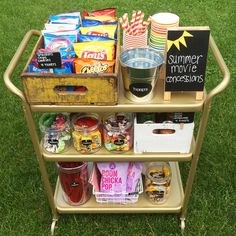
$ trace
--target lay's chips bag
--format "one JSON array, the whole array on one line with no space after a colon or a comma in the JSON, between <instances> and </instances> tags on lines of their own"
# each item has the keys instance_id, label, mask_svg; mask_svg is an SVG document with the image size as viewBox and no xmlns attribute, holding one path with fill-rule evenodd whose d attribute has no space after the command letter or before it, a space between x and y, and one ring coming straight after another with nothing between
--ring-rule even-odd
<instances>
[{"instance_id":1,"label":"lay's chips bag","mask_svg":"<svg viewBox=\"0 0 236 236\"><path fill-rule=\"evenodd\" d=\"M106 37L114 39L116 35L116 33L117 25L97 25L99 26L86 27L82 27L80 28L80 32L83 34L91 35L95 35L99 36Z\"/></svg>"},{"instance_id":2,"label":"lay's chips bag","mask_svg":"<svg viewBox=\"0 0 236 236\"><path fill-rule=\"evenodd\" d=\"M115 43L114 40L109 40L105 41L98 41L84 42L74 43L73 45L75 52L79 59L80 58L87 58L99 60L112 60L114 59L115 51L114 47Z\"/></svg>"}]
</instances>

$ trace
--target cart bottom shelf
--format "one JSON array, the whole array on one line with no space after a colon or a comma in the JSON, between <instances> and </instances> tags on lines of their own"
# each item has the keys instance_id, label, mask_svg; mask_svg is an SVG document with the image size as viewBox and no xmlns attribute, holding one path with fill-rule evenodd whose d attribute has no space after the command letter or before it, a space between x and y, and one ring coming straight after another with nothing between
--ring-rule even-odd
<instances>
[{"instance_id":1,"label":"cart bottom shelf","mask_svg":"<svg viewBox=\"0 0 236 236\"><path fill-rule=\"evenodd\" d=\"M172 181L171 190L167 200L165 203L157 205L152 204L146 197L144 193L140 195L137 203L124 205L120 204L103 203L97 203L94 195L84 204L79 206L72 206L66 203L63 198L62 189L59 181L57 181L57 184L54 197L55 202L58 212L63 214L76 213L176 213L180 212L182 205L184 195L183 190L179 167L177 162L170 162L172 170Z\"/></svg>"}]
</instances>

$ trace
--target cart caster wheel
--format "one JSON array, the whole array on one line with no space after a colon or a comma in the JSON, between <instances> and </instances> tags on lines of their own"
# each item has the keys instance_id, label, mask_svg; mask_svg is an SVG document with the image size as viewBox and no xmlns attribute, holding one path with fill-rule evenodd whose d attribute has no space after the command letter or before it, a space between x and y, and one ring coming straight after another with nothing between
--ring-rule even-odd
<instances>
[{"instance_id":1,"label":"cart caster wheel","mask_svg":"<svg viewBox=\"0 0 236 236\"><path fill-rule=\"evenodd\" d=\"M183 218L179 219L181 220L180 225L182 235L184 233L185 225L185 219Z\"/></svg>"},{"instance_id":2,"label":"cart caster wheel","mask_svg":"<svg viewBox=\"0 0 236 236\"><path fill-rule=\"evenodd\" d=\"M57 222L58 220L57 219L53 219L51 226L51 235L53 236L56 228L57 228Z\"/></svg>"}]
</instances>

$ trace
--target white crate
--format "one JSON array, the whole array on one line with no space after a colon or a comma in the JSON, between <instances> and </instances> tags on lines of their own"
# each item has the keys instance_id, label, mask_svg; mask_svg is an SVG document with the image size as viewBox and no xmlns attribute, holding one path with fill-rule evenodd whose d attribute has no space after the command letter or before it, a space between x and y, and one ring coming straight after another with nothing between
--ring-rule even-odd
<instances>
[{"instance_id":1,"label":"white crate","mask_svg":"<svg viewBox=\"0 0 236 236\"><path fill-rule=\"evenodd\" d=\"M173 123L164 123L142 124L138 124L135 116L134 125L134 153L153 152L171 152L188 153L190 150L191 142L192 142L194 126L194 122L190 123L183 124ZM175 132L171 134L159 134L155 132L159 129L171 129Z\"/></svg>"}]
</instances>

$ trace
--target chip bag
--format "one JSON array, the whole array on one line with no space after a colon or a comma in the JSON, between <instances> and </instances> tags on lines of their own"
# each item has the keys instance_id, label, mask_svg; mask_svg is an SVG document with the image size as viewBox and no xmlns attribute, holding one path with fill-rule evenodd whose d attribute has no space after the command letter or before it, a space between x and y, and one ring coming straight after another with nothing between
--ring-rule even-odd
<instances>
[{"instance_id":1,"label":"chip bag","mask_svg":"<svg viewBox=\"0 0 236 236\"><path fill-rule=\"evenodd\" d=\"M114 60L108 61L102 60L88 59L84 59L78 58L78 59L73 60L75 73L113 73L114 66L115 62Z\"/></svg>"},{"instance_id":2,"label":"chip bag","mask_svg":"<svg viewBox=\"0 0 236 236\"><path fill-rule=\"evenodd\" d=\"M113 38L114 40L115 36L117 27L117 25L101 25L97 26L87 27L82 27L81 26L80 31L82 34L91 35L95 35L104 37Z\"/></svg>"},{"instance_id":3,"label":"chip bag","mask_svg":"<svg viewBox=\"0 0 236 236\"><path fill-rule=\"evenodd\" d=\"M80 58L88 58L100 60L112 60L114 59L115 51L114 47L115 43L114 40L109 40L107 41L100 41L84 42L74 43L73 45L76 55Z\"/></svg>"},{"instance_id":4,"label":"chip bag","mask_svg":"<svg viewBox=\"0 0 236 236\"><path fill-rule=\"evenodd\" d=\"M85 16L84 19L92 20L96 20L101 22L104 23L113 22L117 22L117 18L115 17L113 17L104 15L102 16Z\"/></svg>"},{"instance_id":5,"label":"chip bag","mask_svg":"<svg viewBox=\"0 0 236 236\"><path fill-rule=\"evenodd\" d=\"M83 17L88 16L105 16L103 15L107 16L116 17L116 8L106 8L104 9L96 10L89 13L90 12L84 11L83 11L82 15Z\"/></svg>"},{"instance_id":6,"label":"chip bag","mask_svg":"<svg viewBox=\"0 0 236 236\"><path fill-rule=\"evenodd\" d=\"M62 64L61 68L55 68L54 67L53 72L59 74L69 73L73 73L73 69L72 60L74 59L69 59L71 60L62 60Z\"/></svg>"},{"instance_id":7,"label":"chip bag","mask_svg":"<svg viewBox=\"0 0 236 236\"><path fill-rule=\"evenodd\" d=\"M115 40L107 37L105 37L94 35L89 35L79 34L78 37L78 42L85 42L96 41L100 41Z\"/></svg>"},{"instance_id":8,"label":"chip bag","mask_svg":"<svg viewBox=\"0 0 236 236\"><path fill-rule=\"evenodd\" d=\"M105 24L109 24L107 25L112 24L117 25L118 23L118 21L110 22L102 22L98 20L94 20L97 18L93 19L82 19L82 27L88 27L101 25Z\"/></svg>"}]
</instances>

